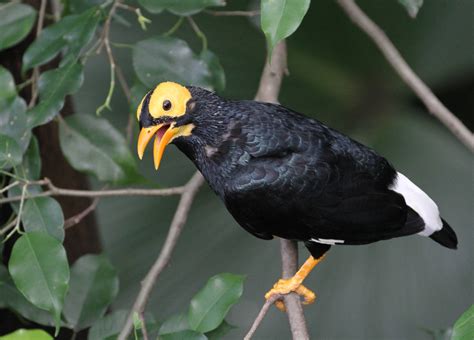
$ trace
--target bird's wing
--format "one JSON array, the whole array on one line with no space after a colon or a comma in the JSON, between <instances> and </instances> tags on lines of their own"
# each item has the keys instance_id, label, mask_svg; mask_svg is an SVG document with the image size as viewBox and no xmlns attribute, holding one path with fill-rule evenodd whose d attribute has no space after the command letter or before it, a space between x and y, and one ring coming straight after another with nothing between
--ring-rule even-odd
<instances>
[{"instance_id":1,"label":"bird's wing","mask_svg":"<svg viewBox=\"0 0 474 340\"><path fill-rule=\"evenodd\" d=\"M349 244L367 243L418 232L423 228L423 220L405 204L404 197L388 188L396 173L386 160L368 148L335 131L328 128L316 121L307 119L278 106L278 110L272 110L272 116L263 114L257 115L252 124L246 124L242 130L245 151L251 156L245 166L237 167L227 184L225 201L235 218L248 224L246 229L267 237L273 235L297 239L337 240ZM286 114L292 115L291 119L285 119Z\"/></svg>"}]
</instances>

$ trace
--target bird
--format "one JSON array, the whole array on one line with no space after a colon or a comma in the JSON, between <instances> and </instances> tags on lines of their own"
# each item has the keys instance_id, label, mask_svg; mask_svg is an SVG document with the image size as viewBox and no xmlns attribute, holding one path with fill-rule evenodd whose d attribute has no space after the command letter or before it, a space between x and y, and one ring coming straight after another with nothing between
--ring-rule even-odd
<instances>
[{"instance_id":1,"label":"bird","mask_svg":"<svg viewBox=\"0 0 474 340\"><path fill-rule=\"evenodd\" d=\"M304 304L314 303L316 294L302 284L304 279L323 258L332 246L361 245L416 234L430 238L446 248L457 249L457 237L454 231L441 216L437 205L430 197L403 174L396 171L390 162L373 150L315 119L311 118L278 104L246 100L228 100L209 90L168 81L160 83L143 97L136 112L140 130L137 143L138 156L141 160L147 146L154 136L153 148L154 166L158 170L166 145L173 144L191 160L240 226L259 239L270 240L276 237L302 242L311 254L292 278L278 280L264 296L267 300L276 294L280 296L294 292L301 296ZM286 306L278 299L274 304L284 312Z\"/></svg>"}]
</instances>

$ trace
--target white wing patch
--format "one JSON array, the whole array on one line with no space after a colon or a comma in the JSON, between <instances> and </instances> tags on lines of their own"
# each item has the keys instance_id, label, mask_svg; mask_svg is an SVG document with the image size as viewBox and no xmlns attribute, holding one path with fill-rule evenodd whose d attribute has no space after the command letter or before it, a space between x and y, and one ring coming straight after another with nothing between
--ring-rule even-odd
<instances>
[{"instance_id":1,"label":"white wing patch","mask_svg":"<svg viewBox=\"0 0 474 340\"><path fill-rule=\"evenodd\" d=\"M312 238L311 237L310 241L323 244L334 245L340 243L338 244L343 244L344 242L344 240L330 239Z\"/></svg>"},{"instance_id":2,"label":"white wing patch","mask_svg":"<svg viewBox=\"0 0 474 340\"><path fill-rule=\"evenodd\" d=\"M424 192L406 177L397 171L397 176L389 189L394 191L400 194L404 197L406 204L419 214L425 223L425 229L417 234L424 236L428 236L437 231L442 229L442 222L440 216L439 210L435 202Z\"/></svg>"}]
</instances>

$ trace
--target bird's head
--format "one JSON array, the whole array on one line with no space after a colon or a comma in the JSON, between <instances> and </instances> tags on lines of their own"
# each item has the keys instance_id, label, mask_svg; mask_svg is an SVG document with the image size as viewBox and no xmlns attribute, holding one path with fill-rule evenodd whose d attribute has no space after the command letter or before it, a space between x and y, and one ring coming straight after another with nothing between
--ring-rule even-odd
<instances>
[{"instance_id":1,"label":"bird's head","mask_svg":"<svg viewBox=\"0 0 474 340\"><path fill-rule=\"evenodd\" d=\"M137 144L138 157L142 159L146 146L155 135L153 152L155 169L158 169L165 147L176 138L190 136L194 126L190 114L194 110L195 103L188 88L172 82L163 82L145 95L138 107L137 112L137 116L140 126L140 131Z\"/></svg>"}]
</instances>

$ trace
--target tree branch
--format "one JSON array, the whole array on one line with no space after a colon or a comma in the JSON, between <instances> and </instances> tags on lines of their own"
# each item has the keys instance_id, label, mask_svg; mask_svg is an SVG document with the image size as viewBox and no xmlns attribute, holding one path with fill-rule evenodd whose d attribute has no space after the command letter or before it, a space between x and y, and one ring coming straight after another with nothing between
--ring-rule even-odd
<instances>
[{"instance_id":1,"label":"tree branch","mask_svg":"<svg viewBox=\"0 0 474 340\"><path fill-rule=\"evenodd\" d=\"M35 66L33 70L32 76L31 91L31 98L28 105L28 108L32 108L35 104L38 96L38 84L37 84L40 74L40 70L39 66ZM38 17L36 32L36 39L38 38L42 31L44 23L44 19L46 10L46 0L41 0L39 12Z\"/></svg>"},{"instance_id":2,"label":"tree branch","mask_svg":"<svg viewBox=\"0 0 474 340\"><path fill-rule=\"evenodd\" d=\"M197 171L184 187L184 192L182 195L169 229L167 237L160 253L158 257L143 281L141 289L135 301L126 323L119 335L118 340L126 340L128 335L131 331L133 326L133 315L136 311L139 315L143 313L154 285L159 276L170 260L172 254L184 225L187 219L193 200L204 180L201 174Z\"/></svg>"},{"instance_id":3,"label":"tree branch","mask_svg":"<svg viewBox=\"0 0 474 340\"><path fill-rule=\"evenodd\" d=\"M263 320L270 307L278 300L282 298L283 297L279 294L275 294L270 297L263 305L260 311L250 329L246 335L245 334L244 340L250 340L254 334L260 324Z\"/></svg>"},{"instance_id":4,"label":"tree branch","mask_svg":"<svg viewBox=\"0 0 474 340\"><path fill-rule=\"evenodd\" d=\"M81 190L67 189L56 187L48 178L42 179L44 180L26 182L26 186L37 185L42 185L47 186L48 190L37 194L27 195L26 194L25 199L49 196L61 196L84 197L99 197L122 196L164 196L179 195L184 193L186 189L186 186L166 188L162 189L146 189L130 188L107 190ZM0 199L0 204L11 202L20 201L22 196L14 196Z\"/></svg>"},{"instance_id":5,"label":"tree branch","mask_svg":"<svg viewBox=\"0 0 474 340\"><path fill-rule=\"evenodd\" d=\"M205 10L204 13L214 16L236 16L251 17L255 16L260 15L260 10L242 11L236 10L238 11L221 11L209 10Z\"/></svg>"},{"instance_id":6,"label":"tree branch","mask_svg":"<svg viewBox=\"0 0 474 340\"><path fill-rule=\"evenodd\" d=\"M277 103L277 100L283 77L287 72L287 53L285 41L281 41L274 49L270 59L271 63L267 60L261 77L259 87L255 99L261 101ZM294 293L283 296L288 316L293 339L302 340L310 339L309 337L303 312L299 296ZM298 268L298 249L296 243L292 241L281 239L282 274L283 278L288 278L294 275ZM268 310L269 305L268 300L263 306L252 327L246 337L246 339L250 339L253 334Z\"/></svg>"},{"instance_id":7,"label":"tree branch","mask_svg":"<svg viewBox=\"0 0 474 340\"><path fill-rule=\"evenodd\" d=\"M446 108L432 92L429 88L414 72L406 62L393 44L380 27L375 24L360 8L353 0L336 0L341 7L354 23L367 34L381 51L387 60L403 80L415 93L431 113L441 121L469 150L474 151L474 137L471 131L451 112Z\"/></svg>"},{"instance_id":8,"label":"tree branch","mask_svg":"<svg viewBox=\"0 0 474 340\"><path fill-rule=\"evenodd\" d=\"M267 61L264 67L255 99L256 100L265 102L278 103L278 97L282 81L284 75L288 73L287 66L287 61L286 42L283 40L275 46L271 58L270 57L271 62Z\"/></svg>"},{"instance_id":9,"label":"tree branch","mask_svg":"<svg viewBox=\"0 0 474 340\"><path fill-rule=\"evenodd\" d=\"M99 202L99 198L97 196L88 207L79 213L67 219L64 223L64 229L67 229L79 223L92 212L94 211L97 206Z\"/></svg>"}]
</instances>

